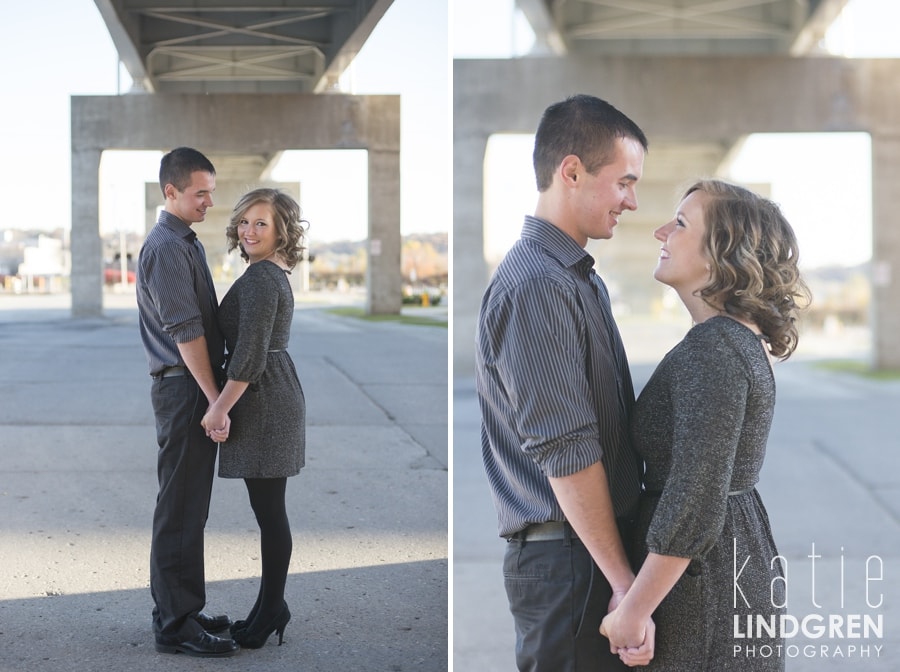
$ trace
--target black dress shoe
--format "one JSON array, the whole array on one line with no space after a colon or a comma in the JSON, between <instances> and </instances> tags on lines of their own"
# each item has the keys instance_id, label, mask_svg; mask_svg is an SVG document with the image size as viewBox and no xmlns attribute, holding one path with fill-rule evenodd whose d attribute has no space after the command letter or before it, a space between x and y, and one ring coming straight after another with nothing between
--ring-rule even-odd
<instances>
[{"instance_id":1,"label":"black dress shoe","mask_svg":"<svg viewBox=\"0 0 900 672\"><path fill-rule=\"evenodd\" d=\"M157 652L174 654L181 653L196 657L226 657L233 656L240 648L233 640L216 637L204 631L192 639L176 644L165 644L157 641L155 647Z\"/></svg>"},{"instance_id":2,"label":"black dress shoe","mask_svg":"<svg viewBox=\"0 0 900 672\"><path fill-rule=\"evenodd\" d=\"M194 618L202 628L208 632L212 633L221 632L229 629L233 622L225 615L213 616L209 615L204 612L200 612Z\"/></svg>"}]
</instances>

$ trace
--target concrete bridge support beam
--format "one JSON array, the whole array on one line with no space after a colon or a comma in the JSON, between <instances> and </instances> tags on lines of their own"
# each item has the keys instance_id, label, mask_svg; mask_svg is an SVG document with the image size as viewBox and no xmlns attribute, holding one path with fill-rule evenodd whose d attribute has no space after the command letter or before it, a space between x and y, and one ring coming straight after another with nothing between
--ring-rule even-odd
<instances>
[{"instance_id":1,"label":"concrete bridge support beam","mask_svg":"<svg viewBox=\"0 0 900 672\"><path fill-rule=\"evenodd\" d=\"M401 308L400 237L400 100L397 95L355 96L335 94L267 94L73 96L71 100L72 174L72 317L98 316L102 314L102 253L98 229L99 164L103 150L166 150L183 145L193 146L207 154L271 154L290 149L366 149L369 153L369 273L367 312L377 314L397 314Z\"/></svg>"}]
</instances>

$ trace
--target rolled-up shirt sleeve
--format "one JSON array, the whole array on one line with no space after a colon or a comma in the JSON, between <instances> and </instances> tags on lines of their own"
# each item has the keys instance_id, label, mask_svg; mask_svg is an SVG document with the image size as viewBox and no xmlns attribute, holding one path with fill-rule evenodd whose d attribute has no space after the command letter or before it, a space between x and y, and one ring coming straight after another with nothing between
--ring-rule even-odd
<instances>
[{"instance_id":1,"label":"rolled-up shirt sleeve","mask_svg":"<svg viewBox=\"0 0 900 672\"><path fill-rule=\"evenodd\" d=\"M514 413L514 423L521 440L521 450L531 458L548 477L564 477L582 470L601 460L602 456L597 421L585 368L587 336L583 312L572 289L557 281L545 277L527 280L511 290L489 315L494 365Z\"/></svg>"},{"instance_id":2,"label":"rolled-up shirt sleeve","mask_svg":"<svg viewBox=\"0 0 900 672\"><path fill-rule=\"evenodd\" d=\"M205 335L201 310L198 301L197 292L194 287L186 284L187 279L195 279L194 263L183 246L176 244L167 244L148 252L143 261L142 272L145 276L147 285L164 331L177 343L186 343Z\"/></svg>"}]
</instances>

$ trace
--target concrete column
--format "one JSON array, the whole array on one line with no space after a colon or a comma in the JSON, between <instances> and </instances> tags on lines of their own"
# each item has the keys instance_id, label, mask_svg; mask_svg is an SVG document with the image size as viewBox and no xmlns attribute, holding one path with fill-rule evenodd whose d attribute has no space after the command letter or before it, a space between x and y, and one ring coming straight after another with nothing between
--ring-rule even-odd
<instances>
[{"instance_id":1,"label":"concrete column","mask_svg":"<svg viewBox=\"0 0 900 672\"><path fill-rule=\"evenodd\" d=\"M900 136L872 135L872 211L873 215L872 302L873 366L877 369L900 369L900 340L897 336L900 332L900 191L897 187L898 166L900 166Z\"/></svg>"},{"instance_id":2,"label":"concrete column","mask_svg":"<svg viewBox=\"0 0 900 672\"><path fill-rule=\"evenodd\" d=\"M399 314L402 306L401 284L400 185L400 162L399 151L370 149L368 153L368 210L369 217L368 232L367 295L366 314Z\"/></svg>"},{"instance_id":3,"label":"concrete column","mask_svg":"<svg viewBox=\"0 0 900 672\"><path fill-rule=\"evenodd\" d=\"M99 231L99 171L101 152L97 147L85 147L73 150L71 165L72 185L71 226L71 277L72 316L78 318L102 316L103 292L102 263L102 246Z\"/></svg>"},{"instance_id":4,"label":"concrete column","mask_svg":"<svg viewBox=\"0 0 900 672\"><path fill-rule=\"evenodd\" d=\"M158 218L157 209L164 205L164 198L161 192L158 182L147 182L145 185L145 214L143 235L146 236L156 223Z\"/></svg>"},{"instance_id":5,"label":"concrete column","mask_svg":"<svg viewBox=\"0 0 900 672\"><path fill-rule=\"evenodd\" d=\"M475 354L474 337L480 301L488 280L488 272L484 252L484 225L483 212L484 190L484 160L489 135L485 133L456 133L454 141L454 160L453 267L452 273L453 283L452 308L453 312L453 372L455 376L470 376L474 370Z\"/></svg>"}]
</instances>

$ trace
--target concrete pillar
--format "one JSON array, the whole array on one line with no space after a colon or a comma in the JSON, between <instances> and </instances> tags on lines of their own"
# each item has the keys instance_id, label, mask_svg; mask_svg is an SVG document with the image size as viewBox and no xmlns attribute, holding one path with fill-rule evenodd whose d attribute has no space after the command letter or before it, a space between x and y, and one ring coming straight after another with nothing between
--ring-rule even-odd
<instances>
[{"instance_id":1,"label":"concrete pillar","mask_svg":"<svg viewBox=\"0 0 900 672\"><path fill-rule=\"evenodd\" d=\"M96 146L73 149L71 165L72 186L71 193L71 279L72 314L73 318L97 317L102 316L103 296L102 247L99 231L99 171L101 151Z\"/></svg>"},{"instance_id":2,"label":"concrete pillar","mask_svg":"<svg viewBox=\"0 0 900 672\"><path fill-rule=\"evenodd\" d=\"M164 205L164 198L160 188L158 182L147 182L145 185L145 209L144 228L143 235L145 236L155 224L158 219L158 209Z\"/></svg>"},{"instance_id":3,"label":"concrete pillar","mask_svg":"<svg viewBox=\"0 0 900 672\"><path fill-rule=\"evenodd\" d=\"M368 226L367 300L366 314L399 314L402 305L401 286L400 186L399 147L397 151L372 149L368 150L368 173L369 177L368 196L369 221Z\"/></svg>"},{"instance_id":4,"label":"concrete pillar","mask_svg":"<svg viewBox=\"0 0 900 672\"><path fill-rule=\"evenodd\" d=\"M453 261L452 277L453 293L452 299L453 321L453 375L470 375L474 365L474 332L482 294L488 281L488 272L484 256L484 223L483 212L484 190L484 159L489 136L483 132L455 136L453 159L454 164ZM514 222L510 225L520 225L522 222Z\"/></svg>"},{"instance_id":5,"label":"concrete pillar","mask_svg":"<svg viewBox=\"0 0 900 672\"><path fill-rule=\"evenodd\" d=\"M872 206L873 228L872 279L872 300L871 313L873 340L873 366L877 369L891 369L900 370L900 270L900 190L897 186L900 172L900 136L872 135Z\"/></svg>"}]
</instances>

